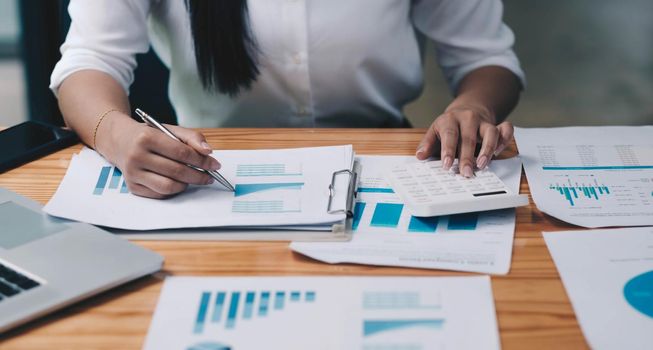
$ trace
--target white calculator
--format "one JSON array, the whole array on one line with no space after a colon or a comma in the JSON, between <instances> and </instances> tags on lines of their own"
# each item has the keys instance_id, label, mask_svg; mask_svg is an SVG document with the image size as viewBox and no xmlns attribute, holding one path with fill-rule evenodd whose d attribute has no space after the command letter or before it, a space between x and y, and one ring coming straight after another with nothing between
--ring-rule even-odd
<instances>
[{"instance_id":1,"label":"white calculator","mask_svg":"<svg viewBox=\"0 0 653 350\"><path fill-rule=\"evenodd\" d=\"M418 217L426 217L510 208L528 204L528 197L511 192L498 176L488 169L476 172L474 178L466 178L459 174L455 166L450 170L444 170L440 161L428 161L402 165L392 168L387 175L390 185L407 207L411 214Z\"/></svg>"}]
</instances>

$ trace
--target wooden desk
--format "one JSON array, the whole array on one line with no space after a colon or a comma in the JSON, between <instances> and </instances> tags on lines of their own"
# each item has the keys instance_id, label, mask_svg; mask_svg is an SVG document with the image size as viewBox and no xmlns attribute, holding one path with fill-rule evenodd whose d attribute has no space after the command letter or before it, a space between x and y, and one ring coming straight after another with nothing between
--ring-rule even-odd
<instances>
[{"instance_id":1,"label":"wooden desk","mask_svg":"<svg viewBox=\"0 0 653 350\"><path fill-rule=\"evenodd\" d=\"M406 275L418 276L465 275L459 272L354 265L350 264L330 265L321 263L290 251L284 242L184 242L140 241L136 242L165 256L164 271L154 276L147 277L85 301L12 331L0 338L0 349L141 349L165 275L201 275L224 276L249 275ZM508 275L491 277L503 349L575 349L587 347L556 269L541 235L541 231L571 229L571 226L544 215L536 209L531 200L530 206L517 209L517 222L511 271ZM417 129L327 129L203 129L212 146L219 149L279 148L344 144L353 143L355 151L360 154L395 154L412 155L425 130ZM0 175L0 185L45 204L55 191L66 170L72 155L81 149L78 145ZM521 193L530 193L524 175L521 182ZM516 151L514 146L501 156L515 155Z\"/></svg>"}]
</instances>

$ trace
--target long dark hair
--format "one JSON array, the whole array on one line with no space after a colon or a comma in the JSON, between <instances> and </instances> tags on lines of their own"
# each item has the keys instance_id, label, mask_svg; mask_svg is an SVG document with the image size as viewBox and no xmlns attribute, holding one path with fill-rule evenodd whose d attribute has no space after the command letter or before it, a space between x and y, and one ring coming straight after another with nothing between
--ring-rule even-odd
<instances>
[{"instance_id":1,"label":"long dark hair","mask_svg":"<svg viewBox=\"0 0 653 350\"><path fill-rule=\"evenodd\" d=\"M189 14L196 61L201 81L205 90L222 92L233 97L239 94L243 89L248 90L259 75L258 60L258 50L256 42L250 29L248 11L247 0L186 0L186 4Z\"/></svg>"}]
</instances>

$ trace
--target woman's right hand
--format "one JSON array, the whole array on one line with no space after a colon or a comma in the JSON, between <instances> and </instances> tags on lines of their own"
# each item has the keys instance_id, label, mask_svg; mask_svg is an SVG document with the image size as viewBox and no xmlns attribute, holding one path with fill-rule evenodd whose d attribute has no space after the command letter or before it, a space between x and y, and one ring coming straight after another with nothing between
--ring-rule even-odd
<instances>
[{"instance_id":1,"label":"woman's right hand","mask_svg":"<svg viewBox=\"0 0 653 350\"><path fill-rule=\"evenodd\" d=\"M174 126L166 125L184 144L171 138L163 133L142 123L137 122L125 115L110 115L98 131L97 144L98 151L121 170L131 193L141 196L153 198L165 198L184 191L189 184L202 185L208 185L214 182L210 175L190 168L186 164L209 170L216 170L220 169L220 163L210 155L212 150L201 133L193 130Z\"/></svg>"}]
</instances>

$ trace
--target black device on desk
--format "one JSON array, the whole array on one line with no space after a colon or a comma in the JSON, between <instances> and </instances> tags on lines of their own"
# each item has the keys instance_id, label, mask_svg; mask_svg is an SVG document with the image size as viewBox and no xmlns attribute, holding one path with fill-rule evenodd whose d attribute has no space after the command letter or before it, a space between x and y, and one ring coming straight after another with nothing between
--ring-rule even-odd
<instances>
[{"instance_id":1,"label":"black device on desk","mask_svg":"<svg viewBox=\"0 0 653 350\"><path fill-rule=\"evenodd\" d=\"M0 173L4 172L8 170L56 151L74 144L79 140L74 132L56 126L34 121L29 121L11 127L7 129L0 131Z\"/></svg>"}]
</instances>

